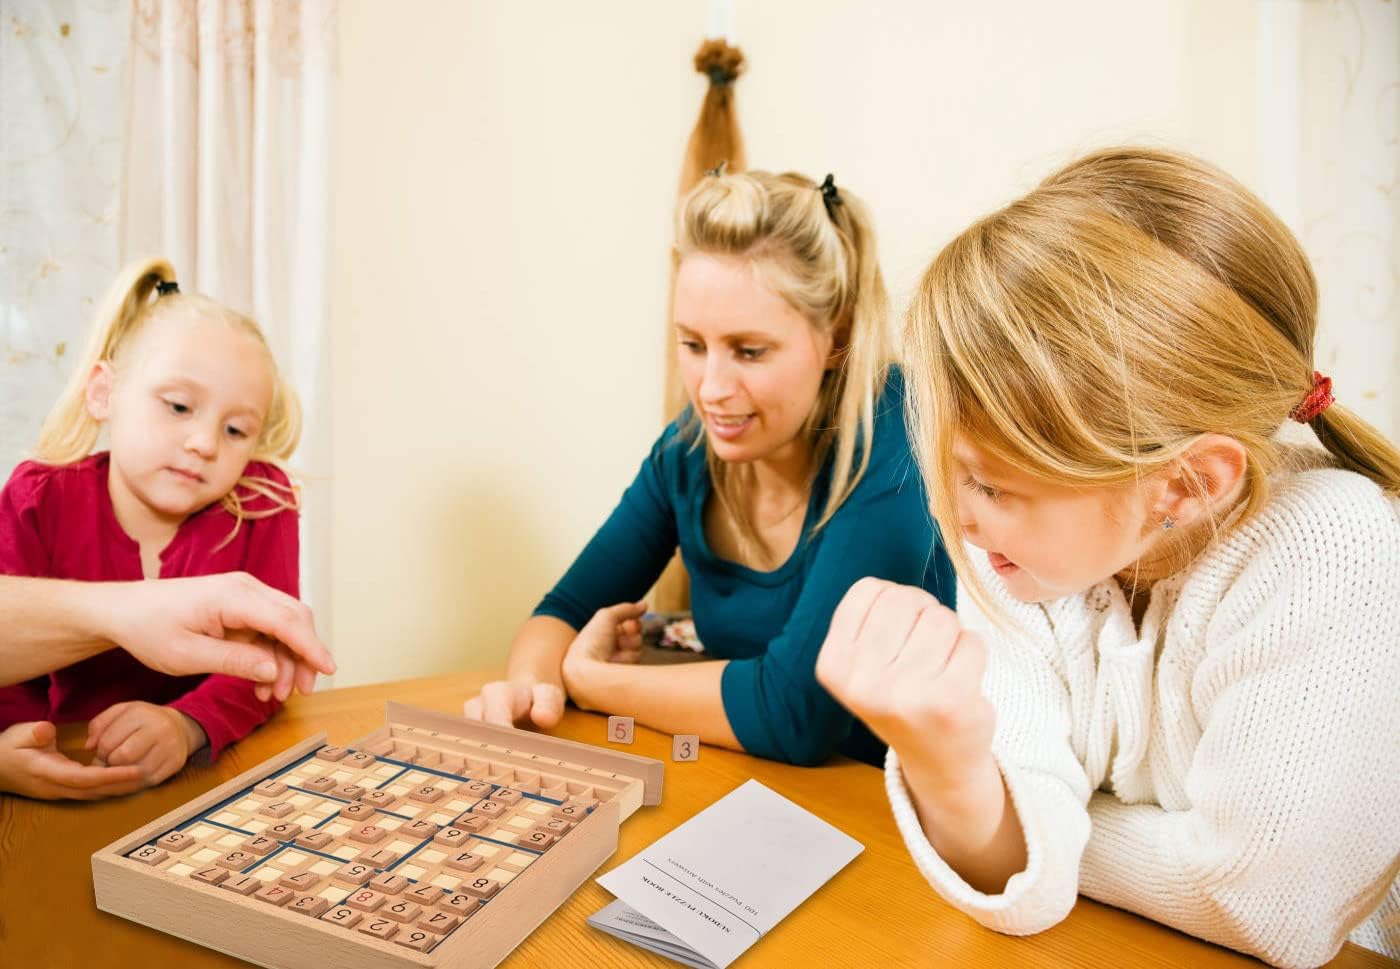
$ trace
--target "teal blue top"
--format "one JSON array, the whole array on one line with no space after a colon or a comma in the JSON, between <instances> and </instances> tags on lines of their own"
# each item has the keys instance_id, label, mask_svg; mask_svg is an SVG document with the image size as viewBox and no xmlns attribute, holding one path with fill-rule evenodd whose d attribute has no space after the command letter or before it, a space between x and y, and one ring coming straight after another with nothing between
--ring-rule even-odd
<instances>
[{"instance_id":1,"label":"teal blue top","mask_svg":"<svg viewBox=\"0 0 1400 969\"><path fill-rule=\"evenodd\" d=\"M854 491L821 530L811 531L824 509L831 481L830 458L815 479L799 543L787 561L774 571L760 572L717 556L710 548L704 532L704 509L712 491L703 442L695 447L684 429L688 411L665 429L614 511L534 613L556 617L579 630L599 608L638 599L653 585L678 546L688 574L695 628L708 656L730 660L721 680L722 702L732 730L749 754L802 765L818 764L837 751L874 764L883 759L884 746L829 695L815 678L815 663L836 606L855 581L867 575L925 588L951 608L955 605L954 572L930 516L923 483L910 450L903 414L904 385L899 371L893 368L877 403L871 462Z\"/></svg>"}]
</instances>

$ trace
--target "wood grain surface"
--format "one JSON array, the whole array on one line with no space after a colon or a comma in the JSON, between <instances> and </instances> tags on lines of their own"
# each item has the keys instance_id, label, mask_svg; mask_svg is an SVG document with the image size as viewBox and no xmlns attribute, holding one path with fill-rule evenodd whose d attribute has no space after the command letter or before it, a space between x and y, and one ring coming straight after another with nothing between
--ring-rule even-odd
<instances>
[{"instance_id":1,"label":"wood grain surface","mask_svg":"<svg viewBox=\"0 0 1400 969\"><path fill-rule=\"evenodd\" d=\"M634 745L613 748L666 761L663 801L658 807L643 807L622 825L619 850L598 872L602 874L752 777L863 842L865 851L734 964L739 967L801 967L823 965L890 967L1182 967L1260 966L1257 960L1208 944L1131 914L1083 899L1061 925L1031 938L1010 938L985 930L938 899L912 863L893 822L879 769L840 759L818 768L790 767L707 746L696 763L671 763L669 737L638 726ZM330 691L292 699L278 715L211 765L195 762L155 790L100 803L42 802L0 794L0 965L10 969L82 969L93 967L228 967L243 962L95 909L90 854L319 731L338 744L366 735L384 722L386 701L393 700L456 715L464 699L500 672L491 670ZM585 920L612 899L591 879L501 964L507 967L659 967L673 964L588 927ZM606 747L606 718L571 709L553 734ZM1346 946L1333 967L1382 967L1396 964L1359 947ZM83 729L65 728L63 743L81 747Z\"/></svg>"}]
</instances>

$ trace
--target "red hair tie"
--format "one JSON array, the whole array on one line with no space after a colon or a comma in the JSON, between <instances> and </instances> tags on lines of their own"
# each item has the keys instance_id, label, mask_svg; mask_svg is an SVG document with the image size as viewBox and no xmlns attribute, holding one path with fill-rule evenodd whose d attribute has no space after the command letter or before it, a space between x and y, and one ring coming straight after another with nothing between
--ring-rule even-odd
<instances>
[{"instance_id":1,"label":"red hair tie","mask_svg":"<svg viewBox=\"0 0 1400 969\"><path fill-rule=\"evenodd\" d=\"M1312 389L1303 400L1290 411L1289 417L1297 422L1305 424L1309 423L1321 414L1336 401L1331 392L1332 380L1318 371L1314 371Z\"/></svg>"}]
</instances>

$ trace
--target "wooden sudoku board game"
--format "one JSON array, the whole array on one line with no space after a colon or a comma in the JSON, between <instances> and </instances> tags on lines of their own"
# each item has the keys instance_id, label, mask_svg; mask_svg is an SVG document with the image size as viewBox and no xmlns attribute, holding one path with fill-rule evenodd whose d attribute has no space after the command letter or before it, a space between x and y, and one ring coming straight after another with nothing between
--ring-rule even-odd
<instances>
[{"instance_id":1,"label":"wooden sudoku board game","mask_svg":"<svg viewBox=\"0 0 1400 969\"><path fill-rule=\"evenodd\" d=\"M495 966L616 850L619 824L640 806L660 803L664 765L655 760L524 731L475 722L389 703L384 727L348 746L326 746L324 734L311 738L93 854L92 864L97 907L258 964L287 969L381 967L454 969Z\"/></svg>"}]
</instances>

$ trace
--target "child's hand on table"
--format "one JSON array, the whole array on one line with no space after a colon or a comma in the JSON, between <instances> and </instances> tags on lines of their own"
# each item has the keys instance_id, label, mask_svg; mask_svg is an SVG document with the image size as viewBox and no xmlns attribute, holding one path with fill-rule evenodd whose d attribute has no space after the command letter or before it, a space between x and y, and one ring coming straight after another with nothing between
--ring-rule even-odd
<instances>
[{"instance_id":1,"label":"child's hand on table","mask_svg":"<svg viewBox=\"0 0 1400 969\"><path fill-rule=\"evenodd\" d=\"M138 768L142 786L154 786L180 770L190 755L208 743L203 729L192 719L174 708L138 701L130 701L112 705L90 721L86 748L95 752L98 759L113 768L133 766Z\"/></svg>"},{"instance_id":2,"label":"child's hand on table","mask_svg":"<svg viewBox=\"0 0 1400 969\"><path fill-rule=\"evenodd\" d=\"M42 799L72 799L91 800L127 794L147 786L138 765L106 766L101 764L85 765L58 751L56 726L46 721L16 723L0 733L0 790Z\"/></svg>"}]
</instances>

